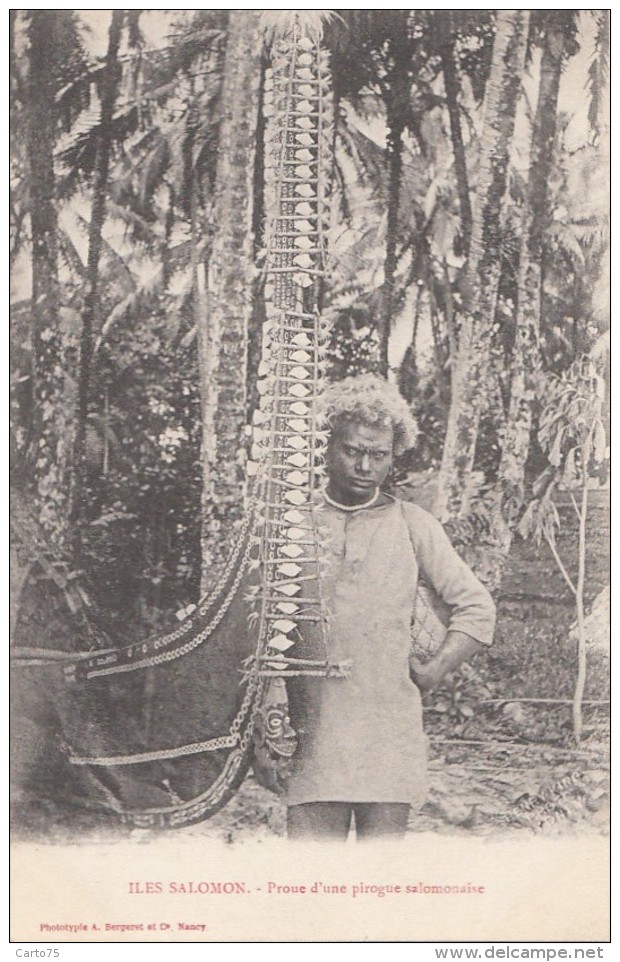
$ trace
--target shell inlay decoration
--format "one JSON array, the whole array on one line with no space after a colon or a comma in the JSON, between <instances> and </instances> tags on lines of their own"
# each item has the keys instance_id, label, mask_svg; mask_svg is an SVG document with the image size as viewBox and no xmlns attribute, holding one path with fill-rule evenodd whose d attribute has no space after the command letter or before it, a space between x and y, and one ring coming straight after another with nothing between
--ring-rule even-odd
<instances>
[{"instance_id":1,"label":"shell inlay decoration","mask_svg":"<svg viewBox=\"0 0 620 962\"><path fill-rule=\"evenodd\" d=\"M61 667L67 686L77 692L92 683L142 670L167 668L174 671L176 661L218 644L241 597L246 607L246 627L251 653L236 666L239 680L238 708L227 729L213 737L203 738L143 750L84 752L78 738L67 738L72 763L87 769L130 772L153 763L174 763L211 752L223 761L216 776L201 794L183 800L167 778L160 781L168 790L169 804L145 808L128 806L114 798L109 802L126 822L141 827L174 827L204 819L223 805L243 779L256 742L287 758L295 748L286 713L283 678L293 675L346 676L348 665L329 662L325 611L321 603L319 577L320 547L312 496L323 471L327 433L317 419L316 402L321 386L327 331L318 309L326 256L326 233L329 226L333 114L328 56L317 37L305 36L295 13L272 43L271 64L264 83L265 165L264 290L266 319L262 334L262 356L258 373L259 406L253 417L251 458L248 462L246 512L236 541L220 580L174 630L145 641L75 656ZM296 658L295 649L302 632L316 641L313 657Z\"/></svg>"}]
</instances>

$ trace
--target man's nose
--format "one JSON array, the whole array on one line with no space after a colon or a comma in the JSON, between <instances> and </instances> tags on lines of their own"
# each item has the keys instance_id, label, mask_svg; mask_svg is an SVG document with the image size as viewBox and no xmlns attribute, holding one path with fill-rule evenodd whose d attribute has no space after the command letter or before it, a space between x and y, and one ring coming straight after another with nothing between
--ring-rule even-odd
<instances>
[{"instance_id":1,"label":"man's nose","mask_svg":"<svg viewBox=\"0 0 620 962\"><path fill-rule=\"evenodd\" d=\"M367 473L370 469L370 457L368 453L361 453L359 461L359 470Z\"/></svg>"}]
</instances>

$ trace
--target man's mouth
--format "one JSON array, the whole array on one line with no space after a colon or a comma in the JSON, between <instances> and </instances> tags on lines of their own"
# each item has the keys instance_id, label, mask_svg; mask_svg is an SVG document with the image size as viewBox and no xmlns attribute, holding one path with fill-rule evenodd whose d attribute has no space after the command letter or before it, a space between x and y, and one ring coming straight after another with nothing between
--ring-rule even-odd
<instances>
[{"instance_id":1,"label":"man's mouth","mask_svg":"<svg viewBox=\"0 0 620 962\"><path fill-rule=\"evenodd\" d=\"M374 482L370 479L350 478L350 484L355 487L361 487L365 488L374 486Z\"/></svg>"}]
</instances>

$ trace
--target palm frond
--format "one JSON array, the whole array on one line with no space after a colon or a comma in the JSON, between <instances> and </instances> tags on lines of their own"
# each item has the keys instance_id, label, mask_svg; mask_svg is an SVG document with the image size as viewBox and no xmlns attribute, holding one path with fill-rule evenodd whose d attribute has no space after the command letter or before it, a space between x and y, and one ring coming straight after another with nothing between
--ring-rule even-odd
<instances>
[{"instance_id":1,"label":"palm frond","mask_svg":"<svg viewBox=\"0 0 620 962\"><path fill-rule=\"evenodd\" d=\"M122 320L131 315L140 315L150 308L156 296L163 288L163 273L161 265L151 265L151 271L138 281L133 291L116 303L105 319L98 336L94 349L94 355L98 352L113 327Z\"/></svg>"}]
</instances>

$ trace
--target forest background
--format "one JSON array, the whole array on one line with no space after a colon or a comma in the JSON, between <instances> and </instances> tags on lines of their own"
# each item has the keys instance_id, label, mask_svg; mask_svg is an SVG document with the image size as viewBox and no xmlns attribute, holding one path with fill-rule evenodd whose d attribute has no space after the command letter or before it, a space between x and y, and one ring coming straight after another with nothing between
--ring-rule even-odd
<instances>
[{"instance_id":1,"label":"forest background","mask_svg":"<svg viewBox=\"0 0 620 962\"><path fill-rule=\"evenodd\" d=\"M435 740L434 787L424 818L453 832L513 827L535 831L605 830L607 798L607 442L609 283L609 11L347 10L305 13L305 30L322 30L331 58L336 109L333 199L324 310L331 323L330 378L372 369L396 381L421 425L421 443L395 467L394 490L433 510L500 602L499 636L492 652L451 677L427 702L427 727ZM221 565L242 510L263 316L263 91L271 37L282 14L245 11L33 11L11 11L11 151L13 616L19 631L43 646L54 619L81 618L87 641L146 637L188 611ZM218 818L222 827L281 823L277 804L252 784Z\"/></svg>"}]
</instances>

